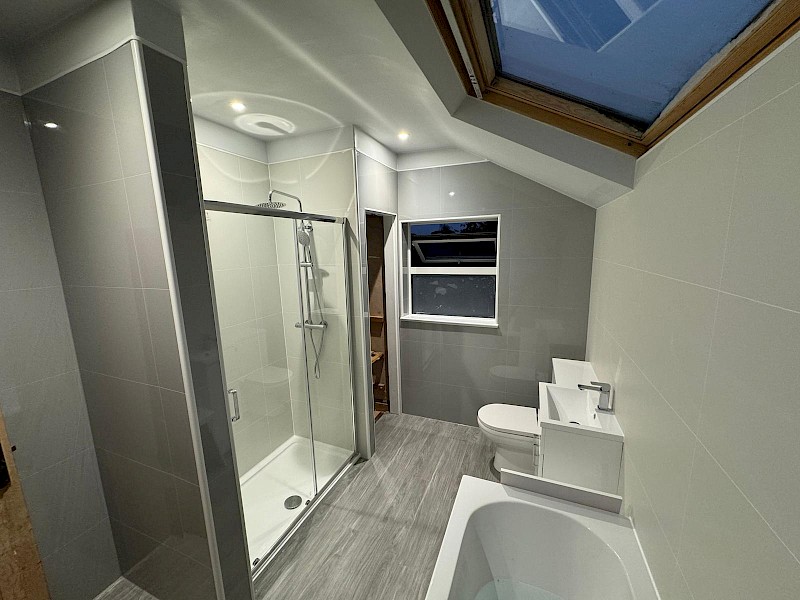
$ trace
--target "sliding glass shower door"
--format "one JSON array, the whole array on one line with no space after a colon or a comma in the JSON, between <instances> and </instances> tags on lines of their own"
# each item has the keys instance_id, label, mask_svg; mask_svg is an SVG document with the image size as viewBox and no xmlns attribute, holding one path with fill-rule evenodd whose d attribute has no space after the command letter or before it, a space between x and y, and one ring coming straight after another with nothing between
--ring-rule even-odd
<instances>
[{"instance_id":1,"label":"sliding glass shower door","mask_svg":"<svg viewBox=\"0 0 800 600\"><path fill-rule=\"evenodd\" d=\"M354 416L350 361L350 331L347 302L347 269L342 219L216 202L206 202L207 226L225 376L251 565L262 563L326 484L347 464L354 452Z\"/></svg>"}]
</instances>

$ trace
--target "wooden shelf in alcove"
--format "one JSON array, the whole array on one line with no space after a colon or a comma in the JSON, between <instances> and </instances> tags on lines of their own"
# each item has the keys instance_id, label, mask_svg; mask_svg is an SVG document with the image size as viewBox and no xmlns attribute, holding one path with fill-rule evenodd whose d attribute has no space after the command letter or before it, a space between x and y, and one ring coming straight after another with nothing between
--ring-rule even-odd
<instances>
[{"instance_id":1,"label":"wooden shelf in alcove","mask_svg":"<svg viewBox=\"0 0 800 600\"><path fill-rule=\"evenodd\" d=\"M380 322L384 322L384 316L380 315L370 315L370 321Z\"/></svg>"},{"instance_id":2,"label":"wooden shelf in alcove","mask_svg":"<svg viewBox=\"0 0 800 600\"><path fill-rule=\"evenodd\" d=\"M371 354L371 364L375 363L379 360L383 358L384 354L385 353L381 352L372 351Z\"/></svg>"}]
</instances>

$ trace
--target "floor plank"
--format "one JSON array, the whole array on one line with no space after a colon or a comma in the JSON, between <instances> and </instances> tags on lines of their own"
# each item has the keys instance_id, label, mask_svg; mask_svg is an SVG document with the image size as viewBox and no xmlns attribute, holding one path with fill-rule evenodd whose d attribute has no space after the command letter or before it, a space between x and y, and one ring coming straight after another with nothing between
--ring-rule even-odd
<instances>
[{"instance_id":1,"label":"floor plank","mask_svg":"<svg viewBox=\"0 0 800 600\"><path fill-rule=\"evenodd\" d=\"M377 449L373 459L355 465L327 496L255 583L256 599L261 600L300 598L307 600L353 600L382 599L411 600L424 598L461 477L465 474L496 481L497 477L491 468L492 448L476 428L408 415L385 414L376 424Z\"/></svg>"}]
</instances>

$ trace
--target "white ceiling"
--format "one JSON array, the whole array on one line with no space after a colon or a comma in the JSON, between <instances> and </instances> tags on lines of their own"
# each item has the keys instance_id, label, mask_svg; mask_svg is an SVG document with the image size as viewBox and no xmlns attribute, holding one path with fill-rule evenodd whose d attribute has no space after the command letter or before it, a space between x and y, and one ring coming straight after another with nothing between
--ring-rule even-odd
<instances>
[{"instance_id":1,"label":"white ceiling","mask_svg":"<svg viewBox=\"0 0 800 600\"><path fill-rule=\"evenodd\" d=\"M237 99L247 104L246 112L278 116L295 124L294 135L355 124L397 153L453 146L458 138L447 124L453 120L373 0L350 0L346 3L317 0L266 2L251 0L177 0L183 13L193 110L195 114L237 129L235 120L239 115L229 107L230 100ZM401 142L396 136L401 129L411 133L407 142Z\"/></svg>"}]
</instances>

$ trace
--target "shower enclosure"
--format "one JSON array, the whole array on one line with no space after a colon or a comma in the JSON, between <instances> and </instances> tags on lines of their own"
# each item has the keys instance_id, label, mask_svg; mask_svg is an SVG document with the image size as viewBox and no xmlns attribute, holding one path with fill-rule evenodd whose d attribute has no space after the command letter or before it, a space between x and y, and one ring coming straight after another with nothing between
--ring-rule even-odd
<instances>
[{"instance_id":1,"label":"shower enclosure","mask_svg":"<svg viewBox=\"0 0 800 600\"><path fill-rule=\"evenodd\" d=\"M256 570L269 558L324 489L355 457L353 389L351 374L345 223L343 218L289 211L282 202L273 201L270 193L270 202L258 206L206 201L205 206L223 365L229 397L232 430L251 565Z\"/></svg>"}]
</instances>

